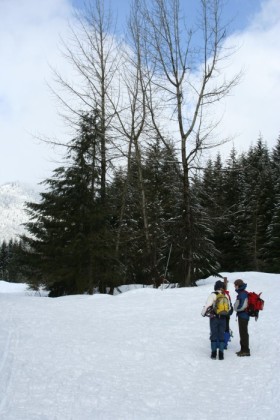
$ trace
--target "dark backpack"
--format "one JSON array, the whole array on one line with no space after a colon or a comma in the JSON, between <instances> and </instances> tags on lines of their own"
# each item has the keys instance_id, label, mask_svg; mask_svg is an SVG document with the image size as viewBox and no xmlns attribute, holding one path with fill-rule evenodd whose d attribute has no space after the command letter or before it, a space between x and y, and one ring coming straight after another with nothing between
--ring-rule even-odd
<instances>
[{"instance_id":1,"label":"dark backpack","mask_svg":"<svg viewBox=\"0 0 280 420\"><path fill-rule=\"evenodd\" d=\"M258 293L252 292L248 292L246 291L248 299L248 305L246 311L249 315L251 317L255 317L255 320L257 320L259 315L259 311L264 309L264 300L259 296L263 293L256 294Z\"/></svg>"}]
</instances>

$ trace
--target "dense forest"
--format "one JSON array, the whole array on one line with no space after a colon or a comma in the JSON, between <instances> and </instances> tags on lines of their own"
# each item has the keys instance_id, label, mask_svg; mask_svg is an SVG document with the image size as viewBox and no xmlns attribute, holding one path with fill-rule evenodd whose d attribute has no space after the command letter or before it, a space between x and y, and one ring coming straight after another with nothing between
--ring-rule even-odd
<instances>
[{"instance_id":1,"label":"dense forest","mask_svg":"<svg viewBox=\"0 0 280 420\"><path fill-rule=\"evenodd\" d=\"M115 171L106 189L106 199L103 204L100 194L100 172L97 164L93 175L90 137L83 132L67 158L67 167L60 167L54 173L53 177L45 181L48 191L41 194L41 203L27 203L30 220L26 227L31 235L23 237L18 241L3 242L0 251L0 271L2 280L26 281L35 289L42 286L49 290L51 296L75 293L92 293L96 290L107 292L115 286L132 283L155 284L160 275L165 274L169 281L182 284L184 264L182 260L182 202L180 165L174 153L170 155L170 146L167 151L155 140L143 156L142 173L145 190L149 242L148 246L141 205L141 192L139 176L134 156L131 162L132 167L129 180L121 168ZM270 153L261 137L255 146L239 157L233 149L227 160L223 162L219 153L214 160L209 160L204 168L193 173L191 188L191 215L194 241L192 245L194 262L193 281L221 271L251 271L280 272L280 249L279 245L280 231L280 137L275 148Z\"/></svg>"},{"instance_id":2,"label":"dense forest","mask_svg":"<svg viewBox=\"0 0 280 420\"><path fill-rule=\"evenodd\" d=\"M278 271L279 165L280 148L279 142L273 151L268 151L261 137L254 148L238 157L234 149L224 163L218 153L215 160L204 161L211 148L224 144L226 140L216 129L221 118L215 105L223 100L240 81L241 74L227 75L224 70L230 67L230 58L234 51L227 43L227 23L223 21L222 0L197 1L197 18L187 13L181 0L137 0L132 2L125 35L121 38L114 34L115 22L102 0L89 0L70 29L71 36L62 43L62 54L74 69L76 76L72 81L55 69L52 91L63 108L61 112L72 134L68 143L48 140L51 145L64 148L64 161L43 184L40 202L26 204L29 220L25 227L27 232L18 242L2 243L1 250L0 271L3 279L25 280L35 289L44 286L51 296L112 291L114 286L129 283L156 284L162 275L184 287L195 285L196 280L223 270L255 270Z\"/></svg>"}]
</instances>

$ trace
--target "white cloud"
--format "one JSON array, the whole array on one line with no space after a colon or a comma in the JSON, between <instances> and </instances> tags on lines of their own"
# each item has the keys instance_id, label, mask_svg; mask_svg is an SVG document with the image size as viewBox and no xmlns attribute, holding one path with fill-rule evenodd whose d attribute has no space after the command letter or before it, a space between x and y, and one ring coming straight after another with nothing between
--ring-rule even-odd
<instances>
[{"instance_id":1,"label":"white cloud","mask_svg":"<svg viewBox=\"0 0 280 420\"><path fill-rule=\"evenodd\" d=\"M222 154L226 154L233 144L239 152L248 150L251 145L255 145L260 133L270 149L275 146L277 138L280 132L280 125L278 113L280 106L280 63L279 59L280 47L280 4L278 0L271 0L263 3L260 13L255 16L250 26L245 30L234 35L228 40L228 44L237 46L238 50L235 54L229 71L233 73L243 69L243 76L240 84L233 90L232 95L225 100L224 117L221 128L224 135L232 136L238 134L231 143L221 148Z\"/></svg>"},{"instance_id":2,"label":"white cloud","mask_svg":"<svg viewBox=\"0 0 280 420\"><path fill-rule=\"evenodd\" d=\"M59 50L59 36L65 38L68 30L68 20L72 19L70 0L0 0L0 7L0 146L0 184L17 180L35 184L51 175L51 170L59 164L54 161L55 155L52 149L34 139L33 134L49 137L66 138L66 127L58 115L57 102L51 94L46 82L52 82L52 76L49 64L53 65L63 73L67 72L71 73ZM244 75L241 83L227 99L220 113L225 113L221 130L226 137L239 133L234 142L238 151L247 150L250 145L255 143L260 132L270 148L275 145L280 129L278 113L280 98L280 2L276 0L263 1L260 12L246 29L231 36L228 42L239 47L229 70L234 73L244 68ZM221 151L231 149L232 143L224 147Z\"/></svg>"},{"instance_id":3,"label":"white cloud","mask_svg":"<svg viewBox=\"0 0 280 420\"><path fill-rule=\"evenodd\" d=\"M67 20L71 18L71 8L66 0L8 0L0 2L0 56L2 65L0 69L0 183L15 180L20 180L32 183L36 183L48 176L50 169L53 165L49 162L53 157L50 148L35 140L32 134L54 136L59 133L63 136L62 123L57 115L56 103L51 96L47 83L52 81L50 65L54 63L61 68L66 66L59 51L59 36L67 32Z\"/></svg>"}]
</instances>

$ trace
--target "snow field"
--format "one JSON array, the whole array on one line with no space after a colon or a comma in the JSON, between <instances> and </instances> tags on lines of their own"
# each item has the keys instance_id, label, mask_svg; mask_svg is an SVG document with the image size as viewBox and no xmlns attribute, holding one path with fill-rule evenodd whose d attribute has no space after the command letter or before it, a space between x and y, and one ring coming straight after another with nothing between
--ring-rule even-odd
<instances>
[{"instance_id":1,"label":"snow field","mask_svg":"<svg viewBox=\"0 0 280 420\"><path fill-rule=\"evenodd\" d=\"M222 273L228 277L231 297L234 302L233 280L241 278L248 283L247 289L263 293L265 307L257 322L251 318L249 326L251 357L239 358L234 354L239 348L238 326L233 314L230 324L234 336L225 355L225 361L210 360L209 320L199 314L217 278L212 277L199 282L199 287L175 289L135 289L117 296L101 295L64 297L53 299L35 296L25 291L25 286L0 282L0 419L7 420L192 420L212 420L222 407L223 417L231 420L239 418L245 420L275 420L279 418L280 400L280 366L279 362L280 346L278 337L279 325L277 314L280 279L278 274L254 273Z\"/></svg>"}]
</instances>

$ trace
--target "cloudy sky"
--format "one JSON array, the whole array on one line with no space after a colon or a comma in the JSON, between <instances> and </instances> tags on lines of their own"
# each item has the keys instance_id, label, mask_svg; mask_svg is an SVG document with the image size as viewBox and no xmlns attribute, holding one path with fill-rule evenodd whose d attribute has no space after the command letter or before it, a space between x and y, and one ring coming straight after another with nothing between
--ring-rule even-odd
<instances>
[{"instance_id":1,"label":"cloudy sky","mask_svg":"<svg viewBox=\"0 0 280 420\"><path fill-rule=\"evenodd\" d=\"M67 139L70 133L58 114L58 104L47 85L52 83L51 66L58 68L63 73L71 73L59 50L60 43L59 39L67 36L68 23L72 18L73 8L80 6L81 0L0 0L0 172L0 185L7 182L19 181L34 185L51 175L51 171L59 164L59 155L51 148L37 139L37 137ZM280 0L230 0L226 9L227 17L234 19L231 36L229 43L239 47L234 56L229 71L233 73L243 70L243 79L223 105L221 111L224 115L221 129L225 136L235 136L234 141L220 151L225 156L234 144L238 151L247 150L251 144L255 144L260 134L270 148L274 146L280 133L279 111L280 107ZM122 23L127 10L128 0L119 0L112 2Z\"/></svg>"}]
</instances>

